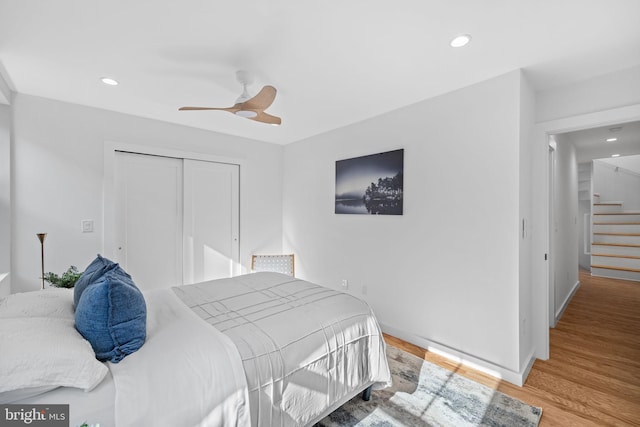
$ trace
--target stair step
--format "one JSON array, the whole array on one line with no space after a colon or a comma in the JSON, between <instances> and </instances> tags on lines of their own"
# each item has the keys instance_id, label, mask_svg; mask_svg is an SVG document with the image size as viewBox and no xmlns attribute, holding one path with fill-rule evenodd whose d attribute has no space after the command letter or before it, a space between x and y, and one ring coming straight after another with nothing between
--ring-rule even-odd
<instances>
[{"instance_id":1,"label":"stair step","mask_svg":"<svg viewBox=\"0 0 640 427\"><path fill-rule=\"evenodd\" d=\"M593 219L594 223L597 222L640 222L640 212L621 211L623 212L593 212Z\"/></svg>"},{"instance_id":2,"label":"stair step","mask_svg":"<svg viewBox=\"0 0 640 427\"><path fill-rule=\"evenodd\" d=\"M600 243L630 244L640 244L640 233L629 233L607 232L593 232L593 242Z\"/></svg>"},{"instance_id":3,"label":"stair step","mask_svg":"<svg viewBox=\"0 0 640 427\"><path fill-rule=\"evenodd\" d=\"M594 276L605 277L617 279L628 280L640 282L640 271L636 271L625 269L626 270L618 269L613 269L603 266L605 268L601 268L596 265L591 267L591 275Z\"/></svg>"},{"instance_id":4,"label":"stair step","mask_svg":"<svg viewBox=\"0 0 640 427\"><path fill-rule=\"evenodd\" d=\"M591 244L591 252L594 253L611 255L618 256L640 256L640 246L618 245L604 244L596 242Z\"/></svg>"},{"instance_id":5,"label":"stair step","mask_svg":"<svg viewBox=\"0 0 640 427\"><path fill-rule=\"evenodd\" d=\"M591 264L602 267L604 265L605 265L611 268L620 269L620 268L633 270L636 269L640 269L640 256L632 255L597 254L593 253L591 255Z\"/></svg>"},{"instance_id":6,"label":"stair step","mask_svg":"<svg viewBox=\"0 0 640 427\"><path fill-rule=\"evenodd\" d=\"M592 228L592 232L602 232L606 233L610 232L619 233L636 233L640 232L640 222L616 222L612 223L598 222L594 222Z\"/></svg>"},{"instance_id":7,"label":"stair step","mask_svg":"<svg viewBox=\"0 0 640 427\"><path fill-rule=\"evenodd\" d=\"M598 242L593 242L592 245L594 246L598 246L598 245L603 246L607 246L626 247L635 247L640 248L640 244L636 244L618 243Z\"/></svg>"},{"instance_id":8,"label":"stair step","mask_svg":"<svg viewBox=\"0 0 640 427\"><path fill-rule=\"evenodd\" d=\"M602 203L593 203L592 213L596 214L617 213L623 212L623 202L604 202Z\"/></svg>"},{"instance_id":9,"label":"stair step","mask_svg":"<svg viewBox=\"0 0 640 427\"><path fill-rule=\"evenodd\" d=\"M599 213L594 215L640 215L640 212L636 211L625 211L621 212L605 213Z\"/></svg>"},{"instance_id":10,"label":"stair step","mask_svg":"<svg viewBox=\"0 0 640 427\"><path fill-rule=\"evenodd\" d=\"M626 233L608 232L596 232L593 234L597 235L601 235L620 236L640 236L640 233Z\"/></svg>"},{"instance_id":11,"label":"stair step","mask_svg":"<svg viewBox=\"0 0 640 427\"><path fill-rule=\"evenodd\" d=\"M627 272L640 273L640 269L621 267L610 266L602 265L591 265L591 268L604 269L608 270L623 271Z\"/></svg>"},{"instance_id":12,"label":"stair step","mask_svg":"<svg viewBox=\"0 0 640 427\"><path fill-rule=\"evenodd\" d=\"M635 225L640 226L640 222L608 222L598 221L594 221L594 225Z\"/></svg>"},{"instance_id":13,"label":"stair step","mask_svg":"<svg viewBox=\"0 0 640 427\"><path fill-rule=\"evenodd\" d=\"M596 253L592 253L591 256L608 257L617 258L636 259L640 260L640 256L632 255L622 255L612 254Z\"/></svg>"}]
</instances>

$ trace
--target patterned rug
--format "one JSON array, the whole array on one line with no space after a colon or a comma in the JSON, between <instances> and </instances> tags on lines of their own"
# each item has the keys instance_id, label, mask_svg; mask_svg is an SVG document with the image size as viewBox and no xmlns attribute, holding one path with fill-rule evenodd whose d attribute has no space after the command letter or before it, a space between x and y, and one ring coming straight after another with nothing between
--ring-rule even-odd
<instances>
[{"instance_id":1,"label":"patterned rug","mask_svg":"<svg viewBox=\"0 0 640 427\"><path fill-rule=\"evenodd\" d=\"M354 427L438 426L449 427L477 426L534 427L538 426L542 412L541 408L534 407L511 397L391 346L387 346L387 355L394 383L390 388L373 392L370 402L364 402L360 395L351 400L316 425L320 427Z\"/></svg>"}]
</instances>

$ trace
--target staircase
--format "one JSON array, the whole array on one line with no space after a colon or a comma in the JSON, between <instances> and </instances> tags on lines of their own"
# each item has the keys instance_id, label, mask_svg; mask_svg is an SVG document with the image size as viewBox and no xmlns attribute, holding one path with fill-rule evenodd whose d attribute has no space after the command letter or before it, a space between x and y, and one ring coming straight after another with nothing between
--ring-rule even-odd
<instances>
[{"instance_id":1,"label":"staircase","mask_svg":"<svg viewBox=\"0 0 640 427\"><path fill-rule=\"evenodd\" d=\"M596 196L596 201L593 205L592 212L591 275L629 280L640 281L640 212L623 211L623 201L600 202Z\"/></svg>"}]
</instances>

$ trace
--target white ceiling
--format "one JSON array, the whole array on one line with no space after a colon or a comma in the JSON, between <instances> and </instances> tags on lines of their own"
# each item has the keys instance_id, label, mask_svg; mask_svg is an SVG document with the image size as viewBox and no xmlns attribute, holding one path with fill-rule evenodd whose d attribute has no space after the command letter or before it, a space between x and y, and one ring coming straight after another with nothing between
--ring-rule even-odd
<instances>
[{"instance_id":1,"label":"white ceiling","mask_svg":"<svg viewBox=\"0 0 640 427\"><path fill-rule=\"evenodd\" d=\"M265 141L285 144L338 128L523 67L538 91L640 65L640 0L407 0L403 1L363 0L336 1L272 0L217 1L213 0L113 0L106 2L79 0L0 0L0 71L14 91L112 110ZM230 107L242 90L234 78L237 69L247 69L256 76L253 92L270 83L278 89L278 96L267 112L282 117L283 125L278 127L239 118L221 111L177 112L182 105ZM466 48L452 49L447 43L460 32L472 34L473 40ZM118 87L104 86L98 79L105 75L121 81Z\"/></svg>"},{"instance_id":2,"label":"white ceiling","mask_svg":"<svg viewBox=\"0 0 640 427\"><path fill-rule=\"evenodd\" d=\"M608 158L615 154L622 156L640 155L640 122L630 122L571 132L564 134L576 146L578 161L583 162L603 158ZM616 138L616 141L606 142L610 138Z\"/></svg>"}]
</instances>

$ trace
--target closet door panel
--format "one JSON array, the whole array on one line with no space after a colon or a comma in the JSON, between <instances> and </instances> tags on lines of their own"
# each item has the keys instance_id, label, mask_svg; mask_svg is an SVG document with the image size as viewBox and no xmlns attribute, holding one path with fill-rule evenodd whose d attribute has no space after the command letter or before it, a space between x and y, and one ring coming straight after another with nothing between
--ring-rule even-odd
<instances>
[{"instance_id":1,"label":"closet door panel","mask_svg":"<svg viewBox=\"0 0 640 427\"><path fill-rule=\"evenodd\" d=\"M239 262L239 166L227 164L184 159L184 283L189 284L214 279L234 276Z\"/></svg>"},{"instance_id":2,"label":"closet door panel","mask_svg":"<svg viewBox=\"0 0 640 427\"><path fill-rule=\"evenodd\" d=\"M116 252L116 259L131 276L137 285L144 290L181 285L183 281L183 208L183 167L181 159L117 152L115 176L116 201L115 212L117 241Z\"/></svg>"}]
</instances>

